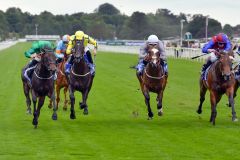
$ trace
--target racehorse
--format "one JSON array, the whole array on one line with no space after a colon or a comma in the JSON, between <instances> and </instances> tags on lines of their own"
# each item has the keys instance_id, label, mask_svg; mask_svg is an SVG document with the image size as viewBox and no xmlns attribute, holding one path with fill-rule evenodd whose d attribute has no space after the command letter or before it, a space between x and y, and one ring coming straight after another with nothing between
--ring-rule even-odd
<instances>
[{"instance_id":1,"label":"racehorse","mask_svg":"<svg viewBox=\"0 0 240 160\"><path fill-rule=\"evenodd\" d=\"M145 98L145 102L147 106L148 112L148 118L149 120L153 118L153 113L150 106L150 97L149 92L153 92L157 94L157 99L156 97L157 103L158 115L161 116L162 116L163 113L162 106L163 93L166 85L168 76L165 75L163 67L161 63L162 63L162 60L160 58L160 53L158 49L151 47L148 49L148 53L144 60L148 62L145 69L143 74L141 77L138 73L137 76L138 80L139 80L142 92Z\"/></svg>"},{"instance_id":2,"label":"racehorse","mask_svg":"<svg viewBox=\"0 0 240 160\"><path fill-rule=\"evenodd\" d=\"M56 100L56 104L57 110L59 105L60 99L60 92L63 87L64 89L64 103L63 110L67 110L67 106L68 102L67 98L68 84L65 73L65 69L64 66L67 60L67 58L65 54L64 57L63 61L58 64L57 69L58 70L56 82L56 93L57 95ZM52 102L50 98L50 102L48 106L50 108L52 108Z\"/></svg>"},{"instance_id":3,"label":"racehorse","mask_svg":"<svg viewBox=\"0 0 240 160\"><path fill-rule=\"evenodd\" d=\"M41 61L37 64L35 70L34 68L33 74L31 80L31 87L28 83L28 81L24 76L24 74L25 68L22 69L22 76L21 74L23 85L24 93L26 97L27 109L30 114L31 112L31 102L29 93L31 90L31 94L34 108L33 116L34 116L32 123L35 127L36 129L38 124L38 120L40 113L41 108L43 105L45 100L45 96L48 96L53 102L53 110L52 119L57 121L57 117L55 101L54 82L54 73L56 70L56 59L54 54L52 50L49 50L45 49L45 50L41 56ZM37 109L35 108L38 100L38 104Z\"/></svg>"},{"instance_id":4,"label":"racehorse","mask_svg":"<svg viewBox=\"0 0 240 160\"><path fill-rule=\"evenodd\" d=\"M202 105L205 99L205 95L207 90L209 90L210 94L211 110L210 122L214 125L215 125L215 120L217 115L217 111L216 109L217 105L221 98L223 94L226 94L228 97L229 104L232 108L232 121L237 121L237 118L235 110L234 101L234 91L236 84L236 83L233 72L232 71L232 63L231 56L228 55L232 55L231 51L227 52L229 53L221 52L216 52L216 54L220 57L217 61L213 63L209 70L205 81L200 76L200 103L198 107L197 113L200 114L202 113Z\"/></svg>"},{"instance_id":5,"label":"racehorse","mask_svg":"<svg viewBox=\"0 0 240 160\"><path fill-rule=\"evenodd\" d=\"M72 56L74 56L73 64L71 68L71 70L69 74L69 92L71 104L71 109L70 118L72 119L76 119L74 107L75 103L75 98L74 93L76 90L82 93L82 102L79 103L80 107L80 109L84 109L83 114L86 115L88 114L88 108L87 101L88 95L90 91L93 81L94 76L91 75L90 70L85 60L84 53L84 39L80 40L82 41L76 41L76 43L74 47L72 52Z\"/></svg>"}]
</instances>

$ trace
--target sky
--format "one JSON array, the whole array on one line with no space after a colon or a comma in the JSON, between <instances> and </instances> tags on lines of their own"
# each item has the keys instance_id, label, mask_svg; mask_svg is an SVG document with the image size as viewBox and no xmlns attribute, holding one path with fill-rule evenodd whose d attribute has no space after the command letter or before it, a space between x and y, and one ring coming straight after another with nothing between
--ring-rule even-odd
<instances>
[{"instance_id":1,"label":"sky","mask_svg":"<svg viewBox=\"0 0 240 160\"><path fill-rule=\"evenodd\" d=\"M120 12L126 15L130 16L133 12L138 11L146 13L155 13L158 8L164 8L169 9L172 13L177 15L181 12L187 14L201 14L205 16L209 15L209 17L218 20L222 25L229 24L233 26L240 24L240 0L0 0L0 10L5 11L10 7L16 7L20 8L24 12L29 12L32 14L38 14L46 10L54 14L71 14L79 12L92 13L100 5L104 3L109 3L113 5L120 10Z\"/></svg>"}]
</instances>

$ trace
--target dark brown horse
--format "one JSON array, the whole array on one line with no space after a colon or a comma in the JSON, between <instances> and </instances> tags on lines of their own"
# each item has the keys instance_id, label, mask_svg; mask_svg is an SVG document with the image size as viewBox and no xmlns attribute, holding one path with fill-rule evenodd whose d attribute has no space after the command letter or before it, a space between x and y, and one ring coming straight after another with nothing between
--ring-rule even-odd
<instances>
[{"instance_id":1,"label":"dark brown horse","mask_svg":"<svg viewBox=\"0 0 240 160\"><path fill-rule=\"evenodd\" d=\"M65 55L63 60L62 62L58 64L57 69L58 70L56 82L56 95L57 93L56 100L56 104L57 110L59 105L60 99L60 92L63 87L64 89L64 103L63 110L67 110L67 106L68 102L67 98L68 84L65 73L65 69L64 67L67 60L67 56ZM49 108L52 108L52 102L50 99Z\"/></svg>"},{"instance_id":2,"label":"dark brown horse","mask_svg":"<svg viewBox=\"0 0 240 160\"><path fill-rule=\"evenodd\" d=\"M32 83L31 88L27 82L26 78L24 76L24 71L25 69L22 70L22 77L24 93L26 97L27 109L30 113L31 111L31 102L30 98L29 91L31 91L32 99L34 107L33 118L32 124L37 128L38 123L38 119L40 114L41 107L43 106L45 100L45 96L48 96L53 102L53 112L54 110L52 117L53 120L57 120L57 116L56 109L55 101L54 82L54 73L56 70L56 59L54 54L52 50L45 50L41 57L41 62L39 62L34 70L31 81ZM38 105L36 109L36 106L38 100Z\"/></svg>"},{"instance_id":3,"label":"dark brown horse","mask_svg":"<svg viewBox=\"0 0 240 160\"><path fill-rule=\"evenodd\" d=\"M152 119L153 115L153 113L150 106L150 97L149 92L153 92L157 94L157 99L156 97L157 103L158 115L160 116L163 114L162 105L163 94L165 87L167 83L167 79L168 77L164 74L164 70L161 64L160 53L157 49L153 48L149 48L148 50L148 54L145 58L146 61L148 61L148 64L147 64L143 74L142 76L137 75L138 80L139 80L142 92L145 98L145 102L147 106L148 112L148 119Z\"/></svg>"},{"instance_id":4,"label":"dark brown horse","mask_svg":"<svg viewBox=\"0 0 240 160\"><path fill-rule=\"evenodd\" d=\"M71 103L71 111L70 118L72 119L76 119L74 107L75 103L75 98L74 93L76 90L82 93L82 102L79 103L80 107L80 109L84 109L83 114L86 115L88 114L88 108L87 101L88 95L90 91L92 84L93 80L93 76L91 75L90 70L87 64L84 59L84 39L80 41L77 41L73 50L72 56L74 56L73 64L70 72L69 79L69 92Z\"/></svg>"},{"instance_id":5,"label":"dark brown horse","mask_svg":"<svg viewBox=\"0 0 240 160\"><path fill-rule=\"evenodd\" d=\"M209 90L210 94L211 108L211 114L210 121L214 126L215 124L215 120L217 115L217 111L216 109L217 105L221 98L223 94L227 94L229 103L232 108L232 121L237 121L237 118L235 110L234 101L234 87L236 83L233 72L232 71L232 61L229 56L230 54L231 56L231 52L227 53L222 52L218 53L219 59L215 62L212 65L208 72L207 79L203 81L201 77L200 80L200 103L197 111L198 115L202 113L202 105L205 99L205 95L207 90Z\"/></svg>"}]
</instances>

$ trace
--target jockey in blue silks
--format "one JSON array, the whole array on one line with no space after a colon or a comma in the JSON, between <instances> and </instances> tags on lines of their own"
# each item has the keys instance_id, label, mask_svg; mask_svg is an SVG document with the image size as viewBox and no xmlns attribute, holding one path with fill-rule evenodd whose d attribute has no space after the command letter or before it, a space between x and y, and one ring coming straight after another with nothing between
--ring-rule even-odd
<instances>
[{"instance_id":1,"label":"jockey in blue silks","mask_svg":"<svg viewBox=\"0 0 240 160\"><path fill-rule=\"evenodd\" d=\"M217 54L216 56L216 51L222 51L227 52L231 50L232 48L231 43L227 35L223 33L220 33L216 35L212 37L212 38L207 44L206 43L202 49L202 52L205 53L210 53L210 55L207 59L205 64L203 65L202 70L202 77L203 79L206 70L209 66L219 58Z\"/></svg>"},{"instance_id":2,"label":"jockey in blue silks","mask_svg":"<svg viewBox=\"0 0 240 160\"><path fill-rule=\"evenodd\" d=\"M70 37L69 35L65 35L61 38L63 39L59 41L56 48L55 54L58 59L62 59L64 56L65 53L66 55L66 51L67 47Z\"/></svg>"}]
</instances>

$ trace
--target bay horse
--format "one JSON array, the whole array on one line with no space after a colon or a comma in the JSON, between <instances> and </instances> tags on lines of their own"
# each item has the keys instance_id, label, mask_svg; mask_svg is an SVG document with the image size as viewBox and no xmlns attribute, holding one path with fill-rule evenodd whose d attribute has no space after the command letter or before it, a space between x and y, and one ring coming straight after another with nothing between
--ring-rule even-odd
<instances>
[{"instance_id":1,"label":"bay horse","mask_svg":"<svg viewBox=\"0 0 240 160\"><path fill-rule=\"evenodd\" d=\"M65 53L64 56L63 61L58 64L57 66L58 74L57 72L56 87L56 104L57 110L59 105L60 99L60 92L63 87L64 89L64 103L63 110L65 111L67 110L67 106L68 102L67 98L68 84L67 79L65 73L65 67L64 67L67 60L67 56ZM52 108L52 102L50 98L50 102L48 106L50 108Z\"/></svg>"},{"instance_id":2,"label":"bay horse","mask_svg":"<svg viewBox=\"0 0 240 160\"><path fill-rule=\"evenodd\" d=\"M220 57L217 61L213 63L209 70L205 81L200 76L200 103L198 107L197 113L200 114L202 113L202 105L205 99L205 95L207 90L209 90L210 94L211 110L210 122L214 125L215 125L215 120L217 115L217 111L216 109L217 105L221 98L224 93L228 96L229 106L232 107L232 121L237 121L237 118L235 110L234 102L234 98L236 82L234 75L232 71L232 61L230 57L232 54L230 50L228 53L226 53L222 51L220 52L216 52L216 54Z\"/></svg>"},{"instance_id":3,"label":"bay horse","mask_svg":"<svg viewBox=\"0 0 240 160\"><path fill-rule=\"evenodd\" d=\"M148 113L148 118L149 120L153 118L153 113L150 106L150 97L149 92L152 92L157 94L157 99L156 97L157 103L158 115L161 116L163 115L162 102L163 97L163 93L167 83L167 79L168 77L169 76L165 75L164 71L160 57L160 53L158 49L151 47L149 47L148 52L148 53L145 58L145 62L146 60L148 63L145 68L144 71L143 75L141 76L138 74L136 74L140 84L142 93L143 93L145 100L145 104L147 105Z\"/></svg>"},{"instance_id":4,"label":"bay horse","mask_svg":"<svg viewBox=\"0 0 240 160\"><path fill-rule=\"evenodd\" d=\"M43 105L45 100L45 96L48 96L53 102L53 110L52 119L57 121L57 117L55 101L54 82L54 74L56 70L56 59L53 50L45 49L43 53L41 55L41 61L37 64L35 70L34 68L33 74L31 80L32 83L31 86L28 84L28 80L24 77L24 73L25 69L23 67L21 76L22 78L24 93L26 98L27 108L28 112L31 113L31 102L29 93L31 90L31 94L34 108L33 115L34 117L32 123L36 129L38 124L38 120L40 113L41 108ZM38 105L36 109L36 106L38 100Z\"/></svg>"},{"instance_id":5,"label":"bay horse","mask_svg":"<svg viewBox=\"0 0 240 160\"><path fill-rule=\"evenodd\" d=\"M77 91L78 91L82 93L82 102L79 103L80 107L80 109L84 109L83 114L86 115L88 114L88 109L87 100L89 92L90 92L93 81L94 76L91 75L90 70L85 60L84 55L84 48L85 50L84 43L84 37L81 41L77 40L74 47L72 52L72 56L74 56L73 64L70 71L68 79L69 83L69 93L71 104L71 109L70 118L72 119L76 119L74 107L75 103L75 99L74 92Z\"/></svg>"}]
</instances>

